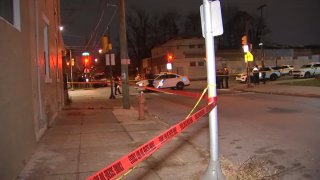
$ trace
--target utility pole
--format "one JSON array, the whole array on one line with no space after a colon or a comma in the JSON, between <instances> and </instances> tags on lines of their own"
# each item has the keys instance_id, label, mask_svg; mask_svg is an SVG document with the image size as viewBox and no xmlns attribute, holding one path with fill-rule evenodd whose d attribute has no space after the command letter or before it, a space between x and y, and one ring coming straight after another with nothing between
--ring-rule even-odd
<instances>
[{"instance_id":1,"label":"utility pole","mask_svg":"<svg viewBox=\"0 0 320 180\"><path fill-rule=\"evenodd\" d=\"M265 65L264 64L264 51L262 34L262 30L261 28L263 20L263 8L264 8L268 5L266 4L262 4L264 5L259 5L261 6L257 7L257 10L260 10L260 15L259 30L259 41L260 39L259 45L261 49L261 65L263 69Z\"/></svg>"},{"instance_id":2,"label":"utility pole","mask_svg":"<svg viewBox=\"0 0 320 180\"><path fill-rule=\"evenodd\" d=\"M123 98L123 108L125 109L129 109L130 107L129 91L128 80L128 64L130 64L130 60L128 56L127 42L126 29L125 10L125 5L124 0L120 0L119 2L120 8L119 6L120 24L120 49L121 69L122 88Z\"/></svg>"},{"instance_id":3,"label":"utility pole","mask_svg":"<svg viewBox=\"0 0 320 180\"><path fill-rule=\"evenodd\" d=\"M204 27L204 34L206 47L207 69L208 96L209 102L213 102L217 100L216 79L215 51L214 44L214 36L221 35L223 32L221 14L221 9L219 1L215 1L203 0L203 11ZM202 179L205 180L223 180L224 176L222 173L219 161L218 135L218 125L217 106L215 106L213 110L209 114L209 121L210 143L210 160L207 168ZM215 34L216 30L220 33Z\"/></svg>"}]
</instances>

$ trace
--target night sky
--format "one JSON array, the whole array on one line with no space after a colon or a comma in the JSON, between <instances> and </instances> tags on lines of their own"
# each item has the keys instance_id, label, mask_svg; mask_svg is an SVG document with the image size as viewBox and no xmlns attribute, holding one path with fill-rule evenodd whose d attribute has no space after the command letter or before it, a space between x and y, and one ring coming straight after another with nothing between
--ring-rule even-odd
<instances>
[{"instance_id":1,"label":"night sky","mask_svg":"<svg viewBox=\"0 0 320 180\"><path fill-rule=\"evenodd\" d=\"M263 10L263 15L271 32L264 38L269 42L296 46L320 44L320 20L320 0L221 0L222 8L237 6L241 10L246 11L253 15L260 16L260 11L256 8L263 4L268 4ZM98 15L104 4L105 0L61 0L62 24L65 28L63 34L66 45L77 46L82 46L86 41L90 40L90 35L99 20ZM156 12L173 11L177 12L183 15L189 12L199 12L199 8L203 1L199 0L125 0L127 10L133 7L138 7L152 13ZM107 24L110 24L113 41L118 41L118 36L117 29L119 25L118 10L113 6L109 6L105 8L104 17L99 26L100 32L105 31ZM117 5L119 1L113 0L110 3ZM93 37L91 41L95 41ZM93 42L96 44L101 42Z\"/></svg>"}]
</instances>

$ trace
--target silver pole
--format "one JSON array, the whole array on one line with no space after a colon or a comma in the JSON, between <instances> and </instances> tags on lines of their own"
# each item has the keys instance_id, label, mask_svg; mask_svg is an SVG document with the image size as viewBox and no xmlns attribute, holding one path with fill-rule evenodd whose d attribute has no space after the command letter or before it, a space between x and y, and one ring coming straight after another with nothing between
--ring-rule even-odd
<instances>
[{"instance_id":1,"label":"silver pole","mask_svg":"<svg viewBox=\"0 0 320 180\"><path fill-rule=\"evenodd\" d=\"M216 69L215 60L214 41L214 37L212 31L210 5L208 0L203 0L204 15L205 21L205 38L206 48L207 70L208 96L210 100L211 99L216 98L217 94L216 85ZM218 126L217 109L217 105L209 114L209 122L210 144L210 160L206 171L201 179L208 180L223 180L224 178L221 170L219 161L218 144Z\"/></svg>"}]
</instances>

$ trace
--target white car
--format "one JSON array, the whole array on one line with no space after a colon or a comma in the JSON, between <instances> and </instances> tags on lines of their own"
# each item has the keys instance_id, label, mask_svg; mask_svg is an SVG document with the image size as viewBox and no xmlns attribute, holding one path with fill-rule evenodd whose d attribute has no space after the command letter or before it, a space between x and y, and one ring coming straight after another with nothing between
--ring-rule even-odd
<instances>
[{"instance_id":1,"label":"white car","mask_svg":"<svg viewBox=\"0 0 320 180\"><path fill-rule=\"evenodd\" d=\"M273 81L279 78L281 75L280 71L272 69L271 67L263 67L265 68L260 68L259 71L259 78L261 81L262 77L262 72L264 71L266 74L265 79L269 79L269 80ZM246 73L242 73L236 76L236 81L245 82L247 81L247 75ZM251 75L251 80L253 79L252 77L253 75L251 70L250 77Z\"/></svg>"},{"instance_id":2,"label":"white car","mask_svg":"<svg viewBox=\"0 0 320 180\"><path fill-rule=\"evenodd\" d=\"M320 63L309 63L311 64L304 65L300 68L298 70L294 70L292 74L294 77L295 78L308 78L318 75L320 75Z\"/></svg>"},{"instance_id":3,"label":"white car","mask_svg":"<svg viewBox=\"0 0 320 180\"><path fill-rule=\"evenodd\" d=\"M137 89L141 90L145 90L144 86L151 86L155 88L169 88L181 90L186 86L188 86L190 85L190 81L188 77L168 72L163 72L154 76L156 77L152 80L143 80L136 83L136 86L137 84L139 88ZM152 85L149 84L149 81L151 81Z\"/></svg>"},{"instance_id":4,"label":"white car","mask_svg":"<svg viewBox=\"0 0 320 180\"><path fill-rule=\"evenodd\" d=\"M292 65L282 65L280 70L281 74L285 75L289 74L287 75L292 75L292 70L293 72L294 68Z\"/></svg>"},{"instance_id":5,"label":"white car","mask_svg":"<svg viewBox=\"0 0 320 180\"><path fill-rule=\"evenodd\" d=\"M292 75L292 72L294 69L292 65L284 65L280 66L276 66L272 67L272 69L280 71L281 75Z\"/></svg>"}]
</instances>

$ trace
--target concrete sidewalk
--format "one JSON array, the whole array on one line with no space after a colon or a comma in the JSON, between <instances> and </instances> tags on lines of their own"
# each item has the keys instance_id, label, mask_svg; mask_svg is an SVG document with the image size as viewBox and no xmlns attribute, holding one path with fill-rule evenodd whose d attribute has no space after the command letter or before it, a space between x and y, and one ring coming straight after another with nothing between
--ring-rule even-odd
<instances>
[{"instance_id":1,"label":"concrete sidewalk","mask_svg":"<svg viewBox=\"0 0 320 180\"><path fill-rule=\"evenodd\" d=\"M165 131L168 127L162 123L151 117L146 116L146 120L138 120L137 109L122 109L122 98L118 95L116 99L109 100L108 88L102 88L94 90L83 90L69 91L72 101L71 105L65 107L59 115L54 124L51 125L38 144L34 154L17 179L48 180L59 179L82 180L108 165L114 161L127 154L154 137ZM207 166L208 154L196 148L180 136L173 139L163 147L146 160L142 162L129 174L123 179L200 179L200 178Z\"/></svg>"},{"instance_id":2,"label":"concrete sidewalk","mask_svg":"<svg viewBox=\"0 0 320 180\"><path fill-rule=\"evenodd\" d=\"M72 103L64 108L58 116L54 124L50 125L47 131L38 144L34 154L17 179L44 180L42 179L54 180L59 179L82 180L116 160L132 151L144 143L168 129L168 125L162 123L154 117L146 116L146 120L138 120L138 114L136 109L122 109L122 97L118 95L116 99L109 99L109 88L101 88L93 90L78 90L69 92L72 100ZM209 155L207 151L194 146L182 135L176 137L146 160L142 162L129 174L123 179L200 179L208 164ZM319 88L314 87L279 85L274 82L267 81L267 84L262 84L248 88L246 85L231 81L229 90L220 89L218 93L238 91L246 91L262 93L291 95L309 97L320 97L320 93ZM203 89L206 85L206 81L197 81L185 89L196 90ZM136 98L137 92L131 89L131 98Z\"/></svg>"}]
</instances>

